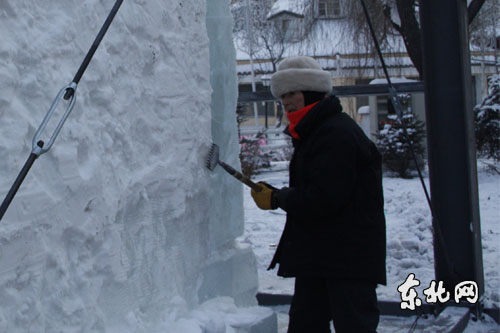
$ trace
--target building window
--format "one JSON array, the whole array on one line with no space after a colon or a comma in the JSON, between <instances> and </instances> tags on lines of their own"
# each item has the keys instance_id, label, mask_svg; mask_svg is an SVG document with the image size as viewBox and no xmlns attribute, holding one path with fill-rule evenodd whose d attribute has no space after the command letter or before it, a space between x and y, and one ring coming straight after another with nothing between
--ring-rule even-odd
<instances>
[{"instance_id":1,"label":"building window","mask_svg":"<svg viewBox=\"0 0 500 333\"><path fill-rule=\"evenodd\" d=\"M293 42L298 41L300 32L299 33L299 28L297 23L297 19L295 19L283 18L283 19L277 22L277 27L279 30L279 37L284 39L285 42Z\"/></svg>"},{"instance_id":2,"label":"building window","mask_svg":"<svg viewBox=\"0 0 500 333\"><path fill-rule=\"evenodd\" d=\"M340 16L341 12L340 4L340 0L319 0L318 5L318 16L321 17L336 17Z\"/></svg>"},{"instance_id":3,"label":"building window","mask_svg":"<svg viewBox=\"0 0 500 333\"><path fill-rule=\"evenodd\" d=\"M282 30L285 34L288 30L290 25L290 20L288 19L283 19L282 22Z\"/></svg>"}]
</instances>

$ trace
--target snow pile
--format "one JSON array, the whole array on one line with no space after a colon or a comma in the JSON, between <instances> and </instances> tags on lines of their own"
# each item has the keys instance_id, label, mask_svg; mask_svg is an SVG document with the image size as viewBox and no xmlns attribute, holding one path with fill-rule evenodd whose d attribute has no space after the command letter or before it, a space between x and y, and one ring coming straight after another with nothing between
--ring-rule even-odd
<instances>
[{"instance_id":1,"label":"snow pile","mask_svg":"<svg viewBox=\"0 0 500 333\"><path fill-rule=\"evenodd\" d=\"M238 304L252 305L257 284L254 257L250 249L234 245L234 240L243 230L241 185L235 182L212 182L223 176L211 174L205 167L205 158L212 140L211 87L211 49L214 43L221 49L221 40L209 40L209 36L231 31L228 4L210 0L210 6L227 9L220 31L207 32L206 5L204 0L177 1L125 1L77 88L76 105L51 151L37 160L0 225L0 332L19 332L41 330L55 332L87 331L110 332L150 331L175 322L203 302L218 296L228 296ZM59 89L71 80L115 1L66 0L63 7L57 0L5 0L0 2L0 162L0 196L6 194L29 154L33 135ZM219 144L236 160L237 156L229 142L236 135L223 130L236 124L235 118L214 125L221 132ZM234 112L236 94L230 91L218 101ZM63 111L63 104L41 139L47 141ZM211 194L214 188L227 194L216 199ZM231 57L230 39L224 60ZM234 68L227 76L236 76ZM230 206L227 216L221 215Z\"/></svg>"},{"instance_id":2,"label":"snow pile","mask_svg":"<svg viewBox=\"0 0 500 333\"><path fill-rule=\"evenodd\" d=\"M496 308L500 308L500 219L500 176L487 172L488 166L480 165L482 166L477 168L481 171L479 179L478 179L481 221L481 231L483 252L485 289L485 307Z\"/></svg>"},{"instance_id":3,"label":"snow pile","mask_svg":"<svg viewBox=\"0 0 500 333\"><path fill-rule=\"evenodd\" d=\"M164 332L168 333L173 332L193 333L216 332L240 333L253 332L277 332L276 320L269 314L273 314L268 309L260 307L238 308L235 304L232 298L224 297L220 297L209 300L193 310L189 311L187 306L182 298L173 298L170 303L165 314L164 321L154 327L131 314L127 319L128 326L130 332Z\"/></svg>"},{"instance_id":4,"label":"snow pile","mask_svg":"<svg viewBox=\"0 0 500 333\"><path fill-rule=\"evenodd\" d=\"M387 227L387 261L386 265L388 282L386 286L379 286L378 291L379 297L384 300L398 301L402 298L396 288L403 283L411 273L415 274L415 278L421 282L416 289L421 298L425 298L422 290L429 287L430 283L434 278L434 260L432 228L432 219L423 190L418 179L405 180L398 178L384 178L383 184L384 186L385 208ZM427 189L429 186L428 179L426 179Z\"/></svg>"}]
</instances>

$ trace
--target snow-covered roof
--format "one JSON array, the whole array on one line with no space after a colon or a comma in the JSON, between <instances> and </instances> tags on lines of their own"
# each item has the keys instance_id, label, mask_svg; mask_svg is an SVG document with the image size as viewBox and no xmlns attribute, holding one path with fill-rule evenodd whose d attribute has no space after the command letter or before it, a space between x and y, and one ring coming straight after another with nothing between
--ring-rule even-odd
<instances>
[{"instance_id":1,"label":"snow-covered roof","mask_svg":"<svg viewBox=\"0 0 500 333\"><path fill-rule=\"evenodd\" d=\"M304 9L305 7L303 1L297 0L277 0L273 5L269 13L268 14L267 18L270 19L284 13L286 13L297 16L302 17L304 16Z\"/></svg>"},{"instance_id":2,"label":"snow-covered roof","mask_svg":"<svg viewBox=\"0 0 500 333\"><path fill-rule=\"evenodd\" d=\"M418 82L417 80L407 79L405 78L391 77L391 83L403 83L414 82ZM378 78L369 82L369 84L386 84L388 83L386 78Z\"/></svg>"},{"instance_id":3,"label":"snow-covered roof","mask_svg":"<svg viewBox=\"0 0 500 333\"><path fill-rule=\"evenodd\" d=\"M361 115L370 114L370 108L367 104L366 106L363 106L359 107L357 113Z\"/></svg>"}]
</instances>

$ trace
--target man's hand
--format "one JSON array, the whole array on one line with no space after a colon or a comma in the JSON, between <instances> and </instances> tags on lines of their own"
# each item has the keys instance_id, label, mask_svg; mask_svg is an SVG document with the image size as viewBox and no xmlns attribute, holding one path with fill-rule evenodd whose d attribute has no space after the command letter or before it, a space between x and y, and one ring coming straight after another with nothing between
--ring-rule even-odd
<instances>
[{"instance_id":1,"label":"man's hand","mask_svg":"<svg viewBox=\"0 0 500 333\"><path fill-rule=\"evenodd\" d=\"M255 202L257 206L261 209L266 210L270 210L278 208L276 201L273 196L273 192L277 189L267 183L261 182L256 183L263 189L259 192L257 192L252 189L251 191L251 195Z\"/></svg>"}]
</instances>

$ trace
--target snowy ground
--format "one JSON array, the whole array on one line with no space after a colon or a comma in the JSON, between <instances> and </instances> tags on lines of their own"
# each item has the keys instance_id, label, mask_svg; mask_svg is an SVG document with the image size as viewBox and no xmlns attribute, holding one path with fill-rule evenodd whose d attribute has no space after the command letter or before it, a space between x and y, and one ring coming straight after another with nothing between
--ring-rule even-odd
<instances>
[{"instance_id":1,"label":"snowy ground","mask_svg":"<svg viewBox=\"0 0 500 333\"><path fill-rule=\"evenodd\" d=\"M384 190L387 227L387 265L388 285L378 287L377 292L380 300L402 302L397 287L404 282L410 273L414 273L416 278L422 283L416 288L419 296L425 304L425 296L422 292L434 278L434 269L430 212L420 182L417 178L407 180L405 179L384 177ZM293 279L284 279L276 276L276 271L267 271L267 266L270 262L284 226L285 214L282 210L270 211L262 211L256 207L250 195L249 190L245 189L244 193L245 211L245 233L241 238L252 245L258 261L260 292L280 294L293 294ZM488 308L500 308L500 176L487 173L480 163L479 167L479 188L485 285L484 305ZM407 332L415 318L387 318L382 318L379 328L382 332ZM255 181L264 180L277 187L288 185L288 172L283 164L276 168L282 171L265 172L255 177ZM483 322L469 322L466 332L500 332L500 327L488 316ZM286 331L287 320L287 307L278 308L281 331ZM426 333L430 329L426 324L426 319L419 319L419 327L426 327Z\"/></svg>"}]
</instances>

